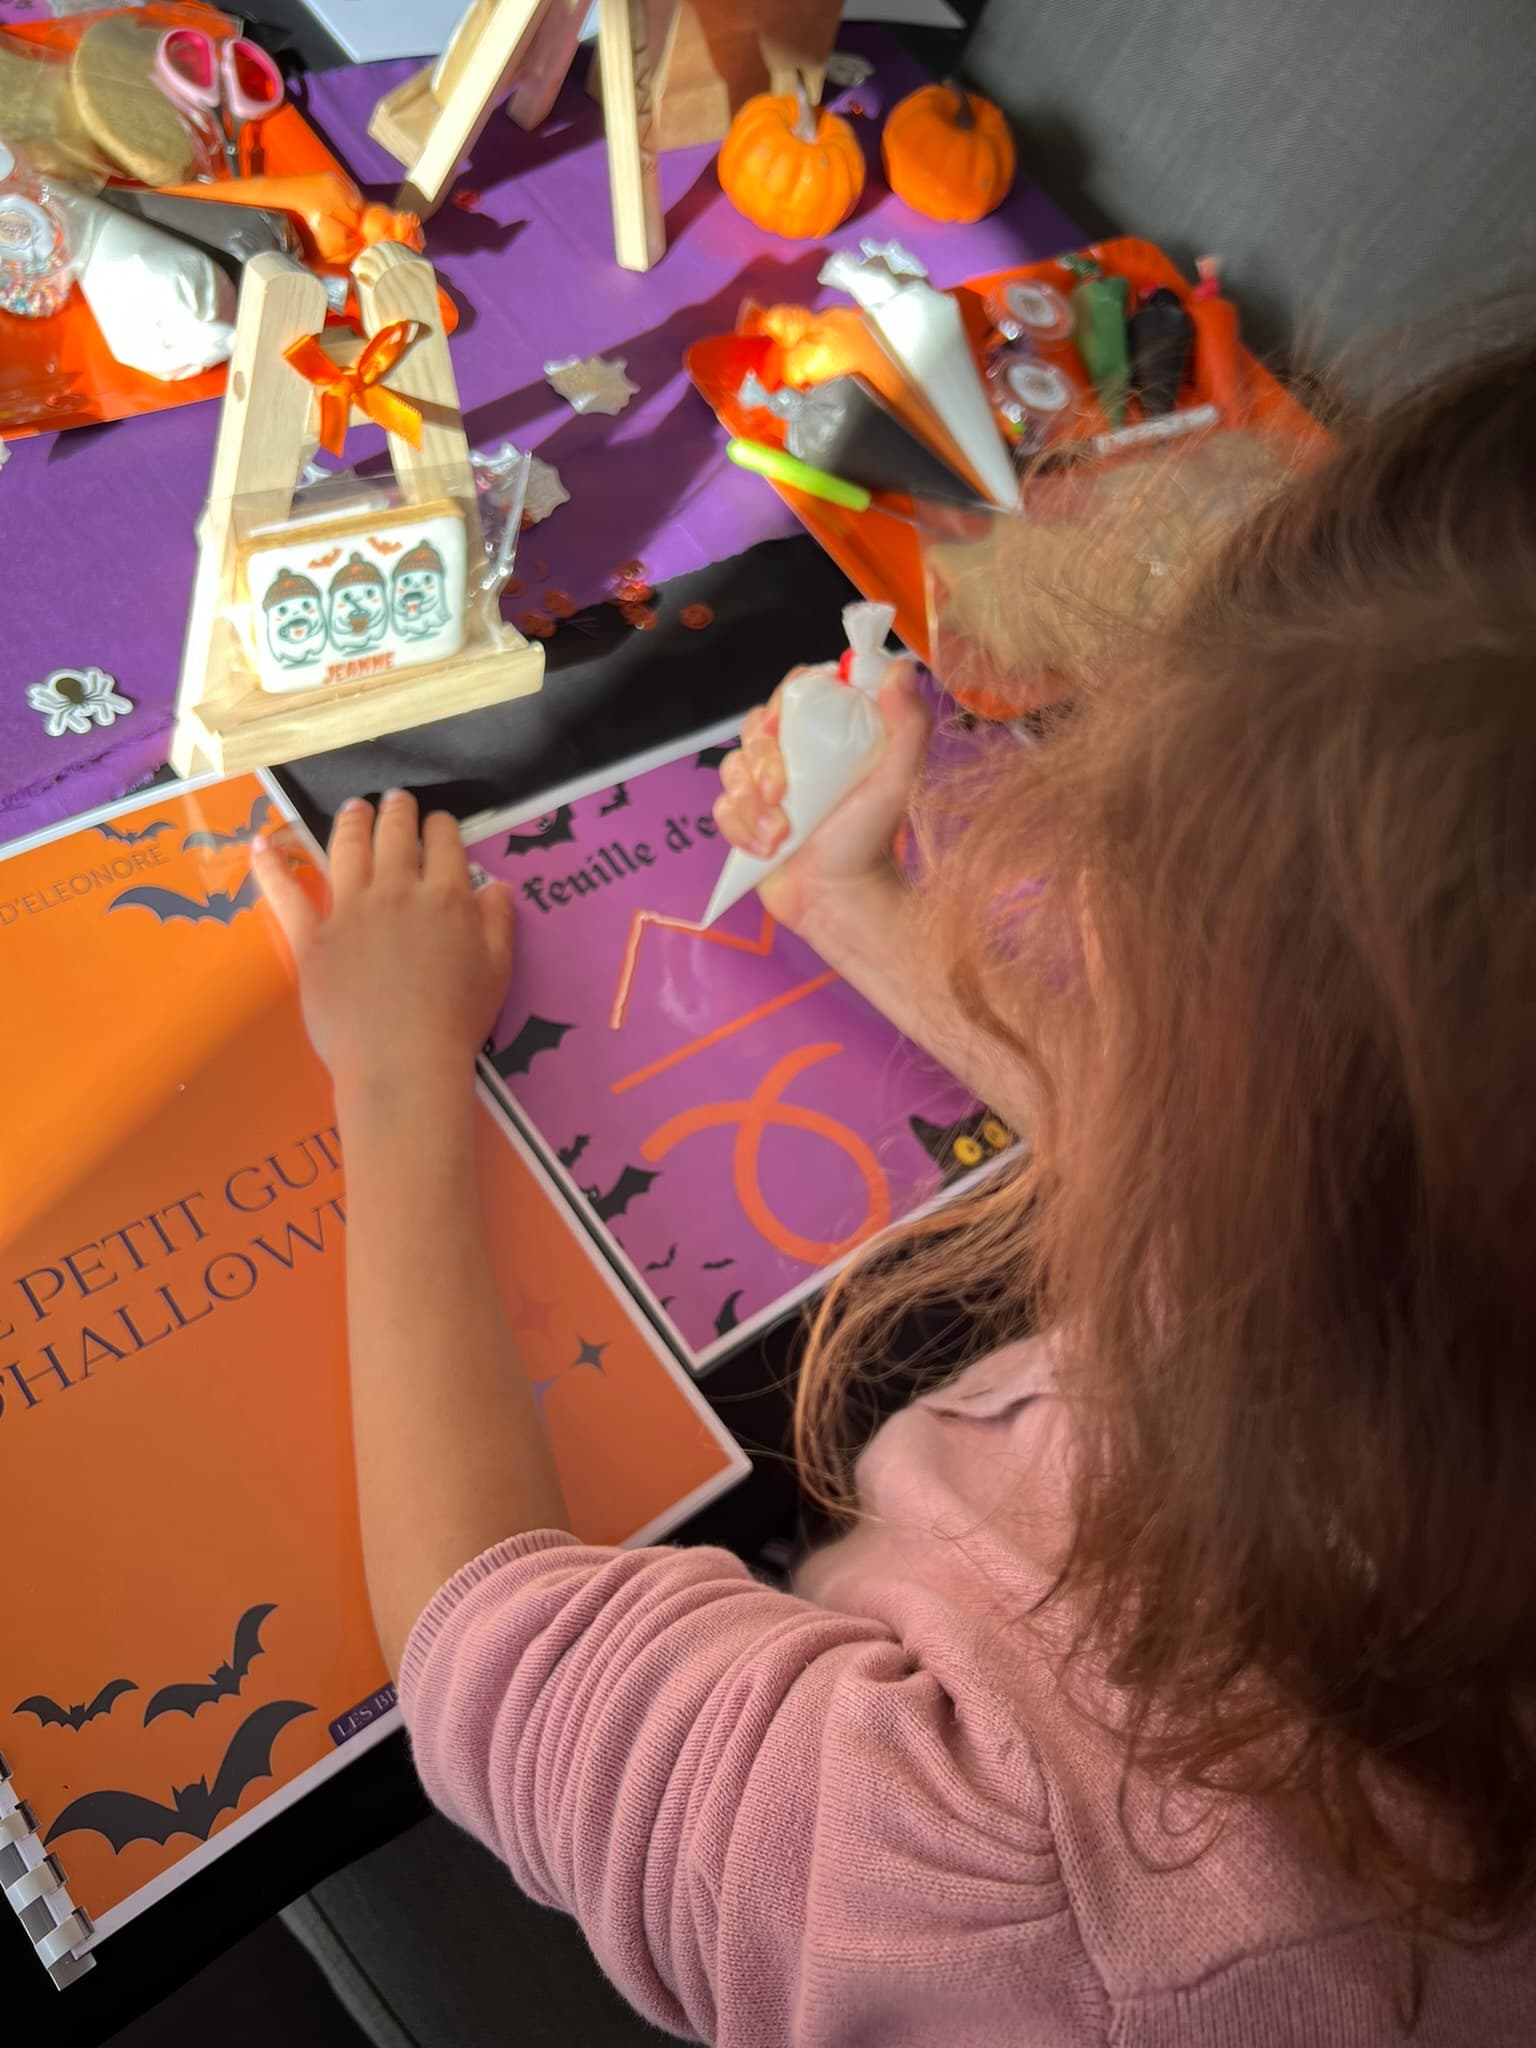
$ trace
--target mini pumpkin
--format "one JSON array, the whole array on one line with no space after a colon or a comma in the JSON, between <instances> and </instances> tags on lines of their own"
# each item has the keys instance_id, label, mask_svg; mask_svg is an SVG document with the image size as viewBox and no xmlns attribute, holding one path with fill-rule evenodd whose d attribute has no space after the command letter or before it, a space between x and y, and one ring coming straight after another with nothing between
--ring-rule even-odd
<instances>
[{"instance_id":1,"label":"mini pumpkin","mask_svg":"<svg viewBox=\"0 0 1536 2048\"><path fill-rule=\"evenodd\" d=\"M750 99L738 110L720 150L717 168L721 186L736 209L759 226L792 239L814 239L830 233L849 217L864 187L865 167L862 150L849 123L823 108L811 108L803 77L793 95L761 94Z\"/></svg>"},{"instance_id":2,"label":"mini pumpkin","mask_svg":"<svg viewBox=\"0 0 1536 2048\"><path fill-rule=\"evenodd\" d=\"M919 88L894 106L883 128L882 151L887 180L893 192L917 212L944 222L974 222L992 211L1008 193L1016 171L1015 147L1007 119L995 104L954 81Z\"/></svg>"}]
</instances>

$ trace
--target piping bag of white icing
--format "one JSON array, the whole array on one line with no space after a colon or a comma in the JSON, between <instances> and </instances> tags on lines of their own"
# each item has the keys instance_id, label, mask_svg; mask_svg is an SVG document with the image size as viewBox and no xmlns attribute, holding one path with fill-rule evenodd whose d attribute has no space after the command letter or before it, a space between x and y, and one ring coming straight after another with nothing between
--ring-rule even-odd
<instances>
[{"instance_id":1,"label":"piping bag of white icing","mask_svg":"<svg viewBox=\"0 0 1536 2048\"><path fill-rule=\"evenodd\" d=\"M842 618L850 649L839 664L821 664L792 678L782 689L778 734L787 783L784 806L791 830L778 850L767 860L733 849L727 859L702 920L705 929L786 862L874 764L884 742L884 725L876 701L889 659L883 648L894 619L894 606L881 603L854 603L844 608Z\"/></svg>"},{"instance_id":2,"label":"piping bag of white icing","mask_svg":"<svg viewBox=\"0 0 1536 2048\"><path fill-rule=\"evenodd\" d=\"M995 422L989 400L968 341L958 303L951 294L932 287L920 262L897 244L864 241L859 257L846 250L832 253L823 266L818 279L855 299L886 353L937 413L994 504L1011 511L1018 503L1019 485L1012 461Z\"/></svg>"}]
</instances>

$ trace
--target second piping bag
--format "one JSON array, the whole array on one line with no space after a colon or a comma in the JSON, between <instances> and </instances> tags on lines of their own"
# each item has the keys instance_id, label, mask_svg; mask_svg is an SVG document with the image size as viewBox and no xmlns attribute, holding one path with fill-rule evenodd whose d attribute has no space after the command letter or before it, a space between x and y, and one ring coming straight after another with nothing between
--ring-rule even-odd
<instances>
[{"instance_id":1,"label":"second piping bag","mask_svg":"<svg viewBox=\"0 0 1536 2048\"><path fill-rule=\"evenodd\" d=\"M894 607L881 603L852 603L843 609L843 622L850 648L839 663L818 665L795 676L782 688L779 734L787 784L784 804L791 830L780 848L767 860L733 849L729 854L701 923L706 928L786 862L872 767L884 742L884 726L876 701L889 659L883 648L894 619Z\"/></svg>"},{"instance_id":2,"label":"second piping bag","mask_svg":"<svg viewBox=\"0 0 1536 2048\"><path fill-rule=\"evenodd\" d=\"M1008 510L1017 504L1020 489L1010 454L1000 435L955 297L930 285L921 263L897 245L865 242L860 257L841 250L829 257L820 273L820 281L852 296L887 353L937 414L993 503Z\"/></svg>"}]
</instances>

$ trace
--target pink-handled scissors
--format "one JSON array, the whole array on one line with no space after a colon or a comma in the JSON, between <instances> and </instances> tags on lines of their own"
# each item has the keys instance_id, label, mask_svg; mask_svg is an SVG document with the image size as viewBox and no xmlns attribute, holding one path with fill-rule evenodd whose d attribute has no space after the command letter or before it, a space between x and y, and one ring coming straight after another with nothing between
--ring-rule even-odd
<instances>
[{"instance_id":1,"label":"pink-handled scissors","mask_svg":"<svg viewBox=\"0 0 1536 2048\"><path fill-rule=\"evenodd\" d=\"M190 109L211 114L232 177L241 175L238 138L242 125L274 112L285 96L281 72L271 56L248 38L236 36L216 41L198 28L180 27L167 30L158 41L153 73L161 89Z\"/></svg>"}]
</instances>

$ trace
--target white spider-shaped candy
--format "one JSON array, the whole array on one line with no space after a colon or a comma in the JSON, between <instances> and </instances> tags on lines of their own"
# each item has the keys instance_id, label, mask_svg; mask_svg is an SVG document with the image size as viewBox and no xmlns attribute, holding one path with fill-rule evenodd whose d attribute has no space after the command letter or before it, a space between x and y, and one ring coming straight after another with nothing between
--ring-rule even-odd
<instances>
[{"instance_id":1,"label":"white spider-shaped candy","mask_svg":"<svg viewBox=\"0 0 1536 2048\"><path fill-rule=\"evenodd\" d=\"M26 693L28 704L43 716L48 737L61 738L66 732L83 737L94 726L109 728L118 717L127 715L134 708L131 701L117 692L115 678L93 665L85 669L61 669L51 672L43 682L28 686Z\"/></svg>"}]
</instances>

